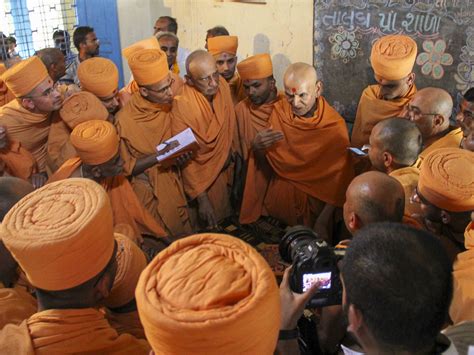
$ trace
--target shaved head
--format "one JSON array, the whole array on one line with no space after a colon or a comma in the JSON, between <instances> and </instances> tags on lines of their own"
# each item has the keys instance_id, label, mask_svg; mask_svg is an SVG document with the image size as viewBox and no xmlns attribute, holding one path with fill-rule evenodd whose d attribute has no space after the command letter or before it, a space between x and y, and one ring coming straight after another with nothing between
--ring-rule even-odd
<instances>
[{"instance_id":1,"label":"shaved head","mask_svg":"<svg viewBox=\"0 0 474 355\"><path fill-rule=\"evenodd\" d=\"M210 100L212 99L219 89L219 74L214 57L209 52L202 50L196 50L189 55L186 60L186 83L196 89Z\"/></svg>"},{"instance_id":2,"label":"shaved head","mask_svg":"<svg viewBox=\"0 0 474 355\"><path fill-rule=\"evenodd\" d=\"M445 90L440 88L429 87L419 90L415 95L415 97L419 97L425 104L425 108L432 113L436 113L442 115L449 120L452 113L453 105L453 101L449 93Z\"/></svg>"},{"instance_id":3,"label":"shaved head","mask_svg":"<svg viewBox=\"0 0 474 355\"><path fill-rule=\"evenodd\" d=\"M387 170L392 164L397 168L413 165L417 159L422 149L422 138L421 133L415 123L401 118L391 118L382 121L376 124L373 129L370 136L370 148L369 157L373 166L378 170L387 172Z\"/></svg>"},{"instance_id":4,"label":"shaved head","mask_svg":"<svg viewBox=\"0 0 474 355\"><path fill-rule=\"evenodd\" d=\"M370 171L360 175L353 179L346 192L346 201L344 205L344 219L347 227L352 233L366 225L377 222L401 222L404 214L405 196L402 185L394 178L384 173L374 171Z\"/></svg>"},{"instance_id":5,"label":"shaved head","mask_svg":"<svg viewBox=\"0 0 474 355\"><path fill-rule=\"evenodd\" d=\"M293 113L298 116L311 117L314 113L316 109L316 102L321 93L321 84L317 79L317 74L315 68L311 65L299 62L290 65L287 69L284 75L284 81L285 93L290 104L292 105Z\"/></svg>"},{"instance_id":6,"label":"shaved head","mask_svg":"<svg viewBox=\"0 0 474 355\"><path fill-rule=\"evenodd\" d=\"M417 125L421 132L425 143L430 138L448 129L449 127L449 122L453 108L453 100L448 92L440 88L429 87L420 90L416 93L409 104L408 117L411 120Z\"/></svg>"},{"instance_id":7,"label":"shaved head","mask_svg":"<svg viewBox=\"0 0 474 355\"><path fill-rule=\"evenodd\" d=\"M9 210L21 199L28 194L34 191L33 185L26 181L15 177L0 177L0 221L3 221L3 219Z\"/></svg>"},{"instance_id":8,"label":"shaved head","mask_svg":"<svg viewBox=\"0 0 474 355\"><path fill-rule=\"evenodd\" d=\"M212 65L213 62L215 66L215 61L212 55L208 52L204 50L196 50L189 55L186 60L186 70L187 74L192 76L194 74L200 69L204 66Z\"/></svg>"}]
</instances>

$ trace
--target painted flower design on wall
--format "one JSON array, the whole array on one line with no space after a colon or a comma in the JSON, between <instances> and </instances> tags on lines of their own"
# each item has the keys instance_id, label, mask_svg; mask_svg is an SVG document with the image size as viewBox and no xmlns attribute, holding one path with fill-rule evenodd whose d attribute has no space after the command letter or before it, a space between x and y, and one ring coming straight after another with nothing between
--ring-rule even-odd
<instances>
[{"instance_id":1,"label":"painted flower design on wall","mask_svg":"<svg viewBox=\"0 0 474 355\"><path fill-rule=\"evenodd\" d=\"M416 63L421 66L421 71L423 75L430 76L430 75L435 79L441 79L444 75L444 70L443 66L448 66L453 64L453 58L451 54L445 52L447 46L445 40L439 39L435 42L429 40L423 41L423 48L424 52L420 53L416 59Z\"/></svg>"},{"instance_id":2,"label":"painted flower design on wall","mask_svg":"<svg viewBox=\"0 0 474 355\"><path fill-rule=\"evenodd\" d=\"M460 62L457 67L457 72L454 76L457 83L456 87L459 91L464 92L474 85L474 27L469 27L466 32L467 37L466 40L466 45L461 48Z\"/></svg>"},{"instance_id":3,"label":"painted flower design on wall","mask_svg":"<svg viewBox=\"0 0 474 355\"><path fill-rule=\"evenodd\" d=\"M329 37L329 42L333 44L331 50L331 54L333 59L342 59L343 63L348 63L352 59L356 58L360 50L360 43L356 37L355 32L349 32L341 29Z\"/></svg>"}]
</instances>

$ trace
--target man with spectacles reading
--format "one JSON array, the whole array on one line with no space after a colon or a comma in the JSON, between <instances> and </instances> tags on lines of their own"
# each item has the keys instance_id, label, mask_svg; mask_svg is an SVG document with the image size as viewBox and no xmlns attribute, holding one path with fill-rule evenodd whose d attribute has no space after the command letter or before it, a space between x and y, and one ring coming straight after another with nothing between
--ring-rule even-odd
<instances>
[{"instance_id":1,"label":"man with spectacles reading","mask_svg":"<svg viewBox=\"0 0 474 355\"><path fill-rule=\"evenodd\" d=\"M178 158L175 166L167 167L160 165L157 160L157 145L167 141L172 137L172 122L170 112L174 94L172 86L174 80L168 66L166 54L160 49L141 49L137 46L127 50L128 63L134 78L138 86L138 91L133 94L127 103L116 115L116 124L121 140L120 154L124 162L124 172L132 177L131 182L135 192L141 202L169 235L175 237L192 233L192 227L188 209L187 202L178 168L183 165L189 160L191 153L185 153Z\"/></svg>"},{"instance_id":2,"label":"man with spectacles reading","mask_svg":"<svg viewBox=\"0 0 474 355\"><path fill-rule=\"evenodd\" d=\"M53 113L62 107L62 99L41 59L34 56L26 60L22 61L7 71L2 77L11 92L15 95L16 99L0 108L0 124L6 127L10 140L18 142L33 155L38 165L38 174L32 177L32 182L35 188L42 186L47 179L46 168L46 163L48 136Z\"/></svg>"},{"instance_id":3,"label":"man with spectacles reading","mask_svg":"<svg viewBox=\"0 0 474 355\"><path fill-rule=\"evenodd\" d=\"M439 148L460 147L462 136L462 132L460 128L450 127L450 119L453 107L453 102L451 97L448 92L440 88L428 87L417 92L406 108L406 113L405 117L416 124L422 134L423 144L423 150L420 154L415 166L420 169L422 161L432 151Z\"/></svg>"},{"instance_id":4,"label":"man with spectacles reading","mask_svg":"<svg viewBox=\"0 0 474 355\"><path fill-rule=\"evenodd\" d=\"M187 128L191 128L198 141L200 149L183 170L183 176L184 188L188 198L196 204L203 227L215 228L220 220L231 215L232 211L230 200L230 186L232 182L234 153L240 151L237 137L236 119L230 89L225 79L219 75L215 59L209 52L198 50L190 54L186 62L186 83L183 88L181 95L177 97L173 103L172 114L172 130L174 135Z\"/></svg>"}]
</instances>

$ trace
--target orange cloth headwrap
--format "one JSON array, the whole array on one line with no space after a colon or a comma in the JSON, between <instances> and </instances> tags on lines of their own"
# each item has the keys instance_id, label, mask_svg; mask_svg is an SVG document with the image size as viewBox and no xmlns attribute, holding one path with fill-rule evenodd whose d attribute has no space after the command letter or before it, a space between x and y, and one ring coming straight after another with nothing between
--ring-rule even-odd
<instances>
[{"instance_id":1,"label":"orange cloth headwrap","mask_svg":"<svg viewBox=\"0 0 474 355\"><path fill-rule=\"evenodd\" d=\"M94 181L87 179L71 178L46 185L21 199L6 215L1 226L2 240L17 261L32 285L38 288L51 291L64 290L80 285L98 275L106 266L111 259L114 249L114 241L112 209L106 191Z\"/></svg>"},{"instance_id":2,"label":"orange cloth headwrap","mask_svg":"<svg viewBox=\"0 0 474 355\"><path fill-rule=\"evenodd\" d=\"M164 79L170 74L166 54L160 49L144 49L136 52L131 55L128 60L128 63L136 82L140 85L150 85L155 84Z\"/></svg>"},{"instance_id":3,"label":"orange cloth headwrap","mask_svg":"<svg viewBox=\"0 0 474 355\"><path fill-rule=\"evenodd\" d=\"M474 153L457 148L441 148L433 151L426 156L422 164L418 184L418 190L423 197L438 208L453 212L474 211Z\"/></svg>"},{"instance_id":4,"label":"orange cloth headwrap","mask_svg":"<svg viewBox=\"0 0 474 355\"><path fill-rule=\"evenodd\" d=\"M95 57L86 60L80 63L77 70L77 75L82 89L88 91L101 98L107 97L113 94L114 91L118 89L119 77L118 70L114 62L109 59L100 57Z\"/></svg>"},{"instance_id":5,"label":"orange cloth headwrap","mask_svg":"<svg viewBox=\"0 0 474 355\"><path fill-rule=\"evenodd\" d=\"M24 60L23 60L6 71L1 78L5 83L11 92L17 97L21 97L27 95L43 81L49 77L48 71L39 57L34 56Z\"/></svg>"},{"instance_id":6,"label":"orange cloth headwrap","mask_svg":"<svg viewBox=\"0 0 474 355\"><path fill-rule=\"evenodd\" d=\"M230 53L234 55L237 53L238 43L238 36L218 36L209 38L208 39L207 43L208 47L208 52L214 56L216 56L222 53Z\"/></svg>"},{"instance_id":7,"label":"orange cloth headwrap","mask_svg":"<svg viewBox=\"0 0 474 355\"><path fill-rule=\"evenodd\" d=\"M136 298L140 319L144 327L146 336L155 353L160 354L273 354L276 345L280 322L280 304L279 293L275 278L269 266L260 254L252 247L239 239L223 234L206 234L194 235L177 241L158 254L141 275L136 291Z\"/></svg>"},{"instance_id":8,"label":"orange cloth headwrap","mask_svg":"<svg viewBox=\"0 0 474 355\"><path fill-rule=\"evenodd\" d=\"M259 54L248 58L237 64L237 69L242 80L254 80L261 79L269 77L273 74L273 68L271 58L269 54Z\"/></svg>"},{"instance_id":9,"label":"orange cloth headwrap","mask_svg":"<svg viewBox=\"0 0 474 355\"><path fill-rule=\"evenodd\" d=\"M105 305L110 308L116 308L127 304L135 298L135 289L141 273L147 266L147 261L145 255L139 247L124 235L116 234L115 238L117 242L117 252L116 256L117 262L117 271L113 286L109 296L104 302Z\"/></svg>"},{"instance_id":10,"label":"orange cloth headwrap","mask_svg":"<svg viewBox=\"0 0 474 355\"><path fill-rule=\"evenodd\" d=\"M372 47L371 58L370 58L372 67L376 75L388 80L399 80L409 75L413 69L417 54L417 45L415 41L409 37L404 35L388 35L378 39Z\"/></svg>"},{"instance_id":11,"label":"orange cloth headwrap","mask_svg":"<svg viewBox=\"0 0 474 355\"><path fill-rule=\"evenodd\" d=\"M72 143L83 163L90 165L97 165L102 164L110 160L117 155L119 148L119 138L114 125L107 121L91 120L80 124L75 127L70 136L71 143Z\"/></svg>"},{"instance_id":12,"label":"orange cloth headwrap","mask_svg":"<svg viewBox=\"0 0 474 355\"><path fill-rule=\"evenodd\" d=\"M107 110L98 98L90 92L82 91L72 95L65 100L60 111L60 115L64 122L73 130L80 123L92 120L106 120L109 114Z\"/></svg>"},{"instance_id":13,"label":"orange cloth headwrap","mask_svg":"<svg viewBox=\"0 0 474 355\"><path fill-rule=\"evenodd\" d=\"M158 41L156 37L155 36L151 36L151 37L141 40L122 50L122 53L124 57L128 60L135 53L140 50L145 49L160 49L160 46Z\"/></svg>"}]
</instances>

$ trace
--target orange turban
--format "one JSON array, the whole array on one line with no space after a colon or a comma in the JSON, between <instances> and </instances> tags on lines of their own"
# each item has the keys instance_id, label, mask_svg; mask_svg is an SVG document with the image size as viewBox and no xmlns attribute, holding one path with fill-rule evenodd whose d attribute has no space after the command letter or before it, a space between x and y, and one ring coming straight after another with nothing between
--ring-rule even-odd
<instances>
[{"instance_id":1,"label":"orange turban","mask_svg":"<svg viewBox=\"0 0 474 355\"><path fill-rule=\"evenodd\" d=\"M1 226L2 240L17 261L32 285L38 288L51 291L64 290L77 286L95 277L104 269L111 259L114 249L113 219L112 210L107 193L100 185L89 179L71 178L49 184L29 194L19 201L6 215Z\"/></svg>"},{"instance_id":2,"label":"orange turban","mask_svg":"<svg viewBox=\"0 0 474 355\"><path fill-rule=\"evenodd\" d=\"M378 39L372 47L371 56L371 65L376 75L388 80L399 80L409 75L413 69L417 54L417 43L411 38L404 35L388 35Z\"/></svg>"},{"instance_id":3,"label":"orange turban","mask_svg":"<svg viewBox=\"0 0 474 355\"><path fill-rule=\"evenodd\" d=\"M109 114L107 110L98 98L90 92L82 91L72 95L65 100L60 111L60 115L64 122L73 130L80 123L92 120L106 120Z\"/></svg>"},{"instance_id":4,"label":"orange turban","mask_svg":"<svg viewBox=\"0 0 474 355\"><path fill-rule=\"evenodd\" d=\"M124 57L128 60L135 53L140 50L145 49L159 49L161 48L157 39L155 36L151 36L151 37L141 40L122 50L122 53Z\"/></svg>"},{"instance_id":5,"label":"orange turban","mask_svg":"<svg viewBox=\"0 0 474 355\"><path fill-rule=\"evenodd\" d=\"M116 308L127 304L135 298L135 289L141 273L147 266L147 261L145 255L139 247L124 235L116 234L115 237L117 244L117 255L116 257L118 266L116 275L110 295L105 301L105 305L110 308Z\"/></svg>"},{"instance_id":6,"label":"orange turban","mask_svg":"<svg viewBox=\"0 0 474 355\"><path fill-rule=\"evenodd\" d=\"M164 79L170 74L166 54L160 49L142 49L132 54L128 59L128 63L136 82L140 85L148 85L155 84Z\"/></svg>"},{"instance_id":7,"label":"orange turban","mask_svg":"<svg viewBox=\"0 0 474 355\"><path fill-rule=\"evenodd\" d=\"M39 57L34 56L24 60L23 60L6 71L1 78L5 83L11 92L17 97L25 96L38 86L40 83L49 77L48 71Z\"/></svg>"},{"instance_id":8,"label":"orange turban","mask_svg":"<svg viewBox=\"0 0 474 355\"><path fill-rule=\"evenodd\" d=\"M80 124L75 127L70 136L71 143L72 143L83 163L90 165L97 165L102 164L110 160L117 155L119 148L119 138L114 125L107 121L91 120Z\"/></svg>"},{"instance_id":9,"label":"orange turban","mask_svg":"<svg viewBox=\"0 0 474 355\"><path fill-rule=\"evenodd\" d=\"M208 48L208 52L214 56L216 56L222 53L228 53L236 55L238 46L238 36L218 36L209 38L207 42Z\"/></svg>"},{"instance_id":10,"label":"orange turban","mask_svg":"<svg viewBox=\"0 0 474 355\"><path fill-rule=\"evenodd\" d=\"M269 77L273 75L273 68L271 58L269 54L259 54L248 58L237 64L237 69L242 80L252 80L261 79Z\"/></svg>"},{"instance_id":11,"label":"orange turban","mask_svg":"<svg viewBox=\"0 0 474 355\"><path fill-rule=\"evenodd\" d=\"M80 63L77 70L77 75L82 89L90 92L100 98L108 97L114 93L114 91L118 89L119 77L118 70L114 62L109 59L100 57L95 57L86 60Z\"/></svg>"},{"instance_id":12,"label":"orange turban","mask_svg":"<svg viewBox=\"0 0 474 355\"><path fill-rule=\"evenodd\" d=\"M194 235L177 241L158 254L141 274L136 291L136 298L140 319L144 327L146 336L155 353L160 354L234 354L238 353L253 354L272 354L276 346L280 322L280 303L278 286L271 269L261 255L249 245L239 239L223 234L206 234Z\"/></svg>"},{"instance_id":13,"label":"orange turban","mask_svg":"<svg viewBox=\"0 0 474 355\"><path fill-rule=\"evenodd\" d=\"M423 197L438 208L453 212L474 211L474 153L457 148L441 148L433 151L426 156L422 164L418 184L418 190Z\"/></svg>"}]
</instances>

